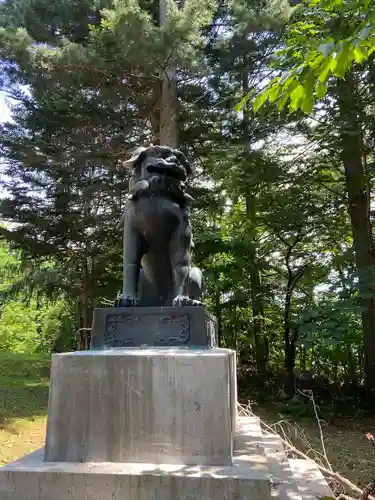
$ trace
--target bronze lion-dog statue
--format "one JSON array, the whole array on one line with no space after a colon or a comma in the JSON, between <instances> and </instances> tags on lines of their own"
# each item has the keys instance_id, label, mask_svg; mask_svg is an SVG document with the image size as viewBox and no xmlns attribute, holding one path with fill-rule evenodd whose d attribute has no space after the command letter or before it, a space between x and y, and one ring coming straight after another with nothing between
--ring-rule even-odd
<instances>
[{"instance_id":1,"label":"bronze lion-dog statue","mask_svg":"<svg viewBox=\"0 0 375 500\"><path fill-rule=\"evenodd\" d=\"M188 202L193 199L186 192L186 179L192 172L191 166L181 151L165 146L153 146L138 148L130 159L123 164L133 169L129 185L129 194L120 224L123 228L124 247L123 256L123 294L115 304L120 307L143 306L167 306L202 305L203 278L200 269L191 266L191 254L193 245L191 224L189 219Z\"/></svg>"}]
</instances>

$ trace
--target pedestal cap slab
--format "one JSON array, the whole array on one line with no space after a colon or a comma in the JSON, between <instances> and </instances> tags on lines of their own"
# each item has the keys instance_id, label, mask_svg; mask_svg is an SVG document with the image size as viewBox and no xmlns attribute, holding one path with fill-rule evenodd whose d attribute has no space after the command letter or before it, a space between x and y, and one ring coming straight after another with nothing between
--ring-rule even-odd
<instances>
[{"instance_id":1,"label":"pedestal cap slab","mask_svg":"<svg viewBox=\"0 0 375 500\"><path fill-rule=\"evenodd\" d=\"M171 346L214 347L218 346L217 337L217 322L215 316L209 313L204 306L185 306L183 307L123 307L101 308L95 309L91 337L91 348L98 348L154 346L158 347Z\"/></svg>"}]
</instances>

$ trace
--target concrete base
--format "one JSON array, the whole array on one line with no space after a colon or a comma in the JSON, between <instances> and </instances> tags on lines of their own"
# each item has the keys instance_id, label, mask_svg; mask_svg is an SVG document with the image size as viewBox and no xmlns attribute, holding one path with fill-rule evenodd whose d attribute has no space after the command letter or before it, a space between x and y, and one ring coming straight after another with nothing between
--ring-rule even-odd
<instances>
[{"instance_id":1,"label":"concrete base","mask_svg":"<svg viewBox=\"0 0 375 500\"><path fill-rule=\"evenodd\" d=\"M266 458L255 452L251 445L252 441L253 421L241 418L232 465L216 467L136 463L53 463L43 462L43 449L17 462L8 465L0 469L0 500L6 500L219 500L271 500L271 489Z\"/></svg>"},{"instance_id":2,"label":"concrete base","mask_svg":"<svg viewBox=\"0 0 375 500\"><path fill-rule=\"evenodd\" d=\"M236 385L235 352L225 349L147 348L128 348L58 354L53 355L51 377L45 460L51 462L134 462L197 465L231 465L234 433L236 422Z\"/></svg>"}]
</instances>

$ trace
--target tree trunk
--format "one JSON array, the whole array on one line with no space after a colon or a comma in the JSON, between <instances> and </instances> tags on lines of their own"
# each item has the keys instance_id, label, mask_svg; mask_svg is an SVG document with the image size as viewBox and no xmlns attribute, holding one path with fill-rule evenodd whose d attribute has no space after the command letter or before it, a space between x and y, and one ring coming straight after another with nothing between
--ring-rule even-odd
<instances>
[{"instance_id":1,"label":"tree trunk","mask_svg":"<svg viewBox=\"0 0 375 500\"><path fill-rule=\"evenodd\" d=\"M160 124L159 141L160 145L166 145L174 148L178 147L177 103L177 76L176 65L174 61L173 54L171 53L166 62L162 76L162 81L160 111ZM162 29L168 25L168 17L167 0L160 0L159 6L160 16L160 26ZM169 50L174 51L173 46Z\"/></svg>"},{"instance_id":2,"label":"tree trunk","mask_svg":"<svg viewBox=\"0 0 375 500\"><path fill-rule=\"evenodd\" d=\"M251 294L252 319L253 335L255 348L255 352L257 371L260 373L266 373L268 366L268 354L266 346L265 329L265 323L263 302L261 282L260 272L257 263L257 258L255 249L253 245L250 245L249 250L251 263L250 268Z\"/></svg>"},{"instance_id":3,"label":"tree trunk","mask_svg":"<svg viewBox=\"0 0 375 500\"><path fill-rule=\"evenodd\" d=\"M90 345L92 322L92 295L90 271L89 271L87 258L85 258L83 264L83 277L80 295L80 308L81 312L80 325L77 335L78 350L89 350Z\"/></svg>"},{"instance_id":4,"label":"tree trunk","mask_svg":"<svg viewBox=\"0 0 375 500\"><path fill-rule=\"evenodd\" d=\"M369 209L370 203L370 191L362 154L363 150L362 135L358 112L359 108L356 97L356 84L353 74L348 74L346 80L337 80L341 126L341 148L342 158L345 170L346 186L348 197L348 207L351 223L358 279L358 285L362 309L362 324L364 336L364 364L366 388L369 396L375 397L375 297L374 274L375 270L374 245Z\"/></svg>"},{"instance_id":5,"label":"tree trunk","mask_svg":"<svg viewBox=\"0 0 375 500\"><path fill-rule=\"evenodd\" d=\"M280 240L288 247L285 258L285 264L287 269L288 275L284 305L284 366L289 384L292 384L294 377L294 372L296 357L296 343L299 334L297 326L291 322L292 302L293 293L298 282L303 276L309 264L305 264L295 271L292 270L291 261L292 251L301 240L303 236L302 230L299 231L293 243L289 243L279 235Z\"/></svg>"},{"instance_id":6,"label":"tree trunk","mask_svg":"<svg viewBox=\"0 0 375 500\"><path fill-rule=\"evenodd\" d=\"M250 195L246 195L246 212L247 218L250 223L249 230L251 243L249 246L250 274L252 319L252 327L255 350L255 356L257 371L261 374L265 374L268 368L268 351L267 347L268 343L265 337L265 322L263 300L263 292L261 282L261 277L255 244L256 211L254 198ZM249 111L246 107L243 111L243 119L242 124L245 149L245 154L247 154L247 150L250 139L249 120ZM242 75L242 89L245 96L249 91L249 77L245 60L244 63L244 71Z\"/></svg>"},{"instance_id":7,"label":"tree trunk","mask_svg":"<svg viewBox=\"0 0 375 500\"><path fill-rule=\"evenodd\" d=\"M350 382L353 387L358 387L358 376L356 363L353 355L352 348L350 344L347 345L348 359L348 374Z\"/></svg>"},{"instance_id":8,"label":"tree trunk","mask_svg":"<svg viewBox=\"0 0 375 500\"><path fill-rule=\"evenodd\" d=\"M217 321L218 343L218 347L221 347L222 344L221 339L222 341L221 328L222 320L221 299L221 293L219 283L219 279L216 284L215 291L215 314Z\"/></svg>"},{"instance_id":9,"label":"tree trunk","mask_svg":"<svg viewBox=\"0 0 375 500\"><path fill-rule=\"evenodd\" d=\"M234 345L236 353L238 353L238 334L239 330L238 325L238 316L237 305L234 305L233 310L233 317L234 337Z\"/></svg>"},{"instance_id":10,"label":"tree trunk","mask_svg":"<svg viewBox=\"0 0 375 500\"><path fill-rule=\"evenodd\" d=\"M291 337L291 327L290 320L291 306L291 302L293 290L293 276L290 276L288 282L284 305L284 339L285 347L284 360L284 364L287 375L292 377L293 375L295 364L295 345Z\"/></svg>"},{"instance_id":11,"label":"tree trunk","mask_svg":"<svg viewBox=\"0 0 375 500\"><path fill-rule=\"evenodd\" d=\"M302 231L300 228L292 244L278 233L279 238L286 248L285 263L287 270L287 282L284 303L284 366L287 376L292 377L295 364L295 350L296 332L292 333L291 316L292 297L296 285L299 279L303 276L306 266L303 266L294 272L291 265L291 259L293 250L302 239Z\"/></svg>"},{"instance_id":12,"label":"tree trunk","mask_svg":"<svg viewBox=\"0 0 375 500\"><path fill-rule=\"evenodd\" d=\"M255 240L255 221L256 215L254 201L249 195L246 199L246 207L247 217L250 222L250 236L251 242L248 249L250 264L251 303L252 311L252 325L255 350L255 355L257 370L260 373L265 373L268 368L268 353L266 348L265 327L265 322L263 300L263 292L261 282L261 277L255 245L253 241Z\"/></svg>"},{"instance_id":13,"label":"tree trunk","mask_svg":"<svg viewBox=\"0 0 375 500\"><path fill-rule=\"evenodd\" d=\"M300 356L301 362L300 361L301 370L302 372L306 372L307 368L306 369L307 363L306 364L307 354L305 346L301 346Z\"/></svg>"}]
</instances>

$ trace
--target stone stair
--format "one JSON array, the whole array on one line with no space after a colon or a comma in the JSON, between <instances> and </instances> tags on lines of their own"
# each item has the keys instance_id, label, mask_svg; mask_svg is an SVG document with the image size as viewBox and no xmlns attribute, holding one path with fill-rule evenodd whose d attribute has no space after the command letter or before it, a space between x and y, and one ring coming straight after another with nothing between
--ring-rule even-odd
<instances>
[{"instance_id":1,"label":"stone stair","mask_svg":"<svg viewBox=\"0 0 375 500\"><path fill-rule=\"evenodd\" d=\"M326 497L334 497L333 493L319 469L313 461L301 459L288 459L285 452L283 443L280 437L276 435L264 434L261 428L259 417L238 417L238 425L239 431L237 439L241 440L241 436L244 432L247 438L244 449L249 457L250 455L265 457L271 484L271 493L272 499L283 500L319 500ZM237 452L241 449L237 441Z\"/></svg>"}]
</instances>

